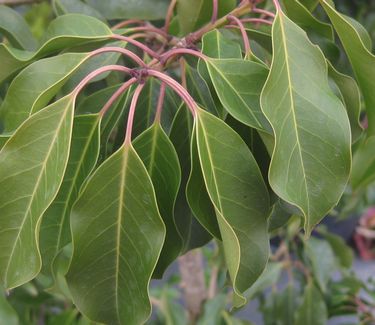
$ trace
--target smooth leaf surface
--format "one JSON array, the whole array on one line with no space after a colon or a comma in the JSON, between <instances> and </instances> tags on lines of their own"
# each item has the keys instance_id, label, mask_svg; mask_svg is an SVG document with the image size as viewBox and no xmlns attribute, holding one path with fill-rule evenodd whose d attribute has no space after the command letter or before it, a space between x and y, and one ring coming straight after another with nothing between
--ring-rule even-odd
<instances>
[{"instance_id":1,"label":"smooth leaf surface","mask_svg":"<svg viewBox=\"0 0 375 325\"><path fill-rule=\"evenodd\" d=\"M30 50L34 50L36 46L36 41L31 32L29 27L23 17L16 11L6 6L0 5L0 33L6 37L13 46L22 49Z\"/></svg>"},{"instance_id":2,"label":"smooth leaf surface","mask_svg":"<svg viewBox=\"0 0 375 325\"><path fill-rule=\"evenodd\" d=\"M11 137L8 135L0 135L0 151L2 148L9 139Z\"/></svg>"},{"instance_id":3,"label":"smooth leaf surface","mask_svg":"<svg viewBox=\"0 0 375 325\"><path fill-rule=\"evenodd\" d=\"M191 142L191 170L188 182L186 188L186 195L188 203L196 218L207 231L213 236L220 240L221 240L221 236L220 231L216 217L215 209L207 192L200 164L196 140L194 133Z\"/></svg>"},{"instance_id":4,"label":"smooth leaf surface","mask_svg":"<svg viewBox=\"0 0 375 325\"><path fill-rule=\"evenodd\" d=\"M102 15L102 14L92 7L81 1L73 0L53 0L52 3L53 8L56 15L63 15L71 13L75 13L82 14L94 17L103 21L105 21L105 19Z\"/></svg>"},{"instance_id":5,"label":"smooth leaf surface","mask_svg":"<svg viewBox=\"0 0 375 325\"><path fill-rule=\"evenodd\" d=\"M238 59L210 59L205 62L217 94L221 102L227 111L234 117L243 123L254 128L271 132L269 124L260 107L260 94L268 74L268 69L262 65L251 61Z\"/></svg>"},{"instance_id":6,"label":"smooth leaf surface","mask_svg":"<svg viewBox=\"0 0 375 325\"><path fill-rule=\"evenodd\" d=\"M269 179L271 187L280 198L296 206L302 211L305 218L305 230L308 235L314 226L336 205L343 192L347 182L351 166L351 137L348 117L342 104L330 88L328 82L326 61L321 51L309 41L304 31L285 16L283 12L279 11L273 26L273 49L274 56L269 76L261 96L261 103L262 109L273 128L275 139L275 144L269 171Z\"/></svg>"},{"instance_id":7,"label":"smooth leaf surface","mask_svg":"<svg viewBox=\"0 0 375 325\"><path fill-rule=\"evenodd\" d=\"M362 139L358 146L358 147L353 156L353 165L351 177L351 184L355 190L361 188L365 188L370 184L375 181L375 157L374 152L375 140L375 136L370 136Z\"/></svg>"},{"instance_id":8,"label":"smooth leaf surface","mask_svg":"<svg viewBox=\"0 0 375 325\"><path fill-rule=\"evenodd\" d=\"M0 151L0 227L1 231L0 244L0 272L1 282L5 288L13 288L29 281L37 275L41 267L41 260L38 244L38 235L41 217L56 195L61 184L67 163L69 151L73 117L73 96L66 96L42 110L28 119L15 133Z\"/></svg>"},{"instance_id":9,"label":"smooth leaf surface","mask_svg":"<svg viewBox=\"0 0 375 325\"><path fill-rule=\"evenodd\" d=\"M67 53L55 57L43 59L33 63L22 71L12 82L8 90L5 98L0 108L0 116L5 132L9 132L13 131L33 113L39 110L45 106L61 88L68 78L88 57L88 53Z\"/></svg>"},{"instance_id":10,"label":"smooth leaf surface","mask_svg":"<svg viewBox=\"0 0 375 325\"><path fill-rule=\"evenodd\" d=\"M328 313L327 309L326 304L322 295L319 290L314 284L312 280L310 280L305 288L302 303L298 308L296 314L295 324L314 325L326 325L328 320Z\"/></svg>"},{"instance_id":11,"label":"smooth leaf surface","mask_svg":"<svg viewBox=\"0 0 375 325\"><path fill-rule=\"evenodd\" d=\"M0 317L1 321L8 325L19 325L19 320L16 312L6 299L5 294L1 291L0 298Z\"/></svg>"},{"instance_id":12,"label":"smooth leaf surface","mask_svg":"<svg viewBox=\"0 0 375 325\"><path fill-rule=\"evenodd\" d=\"M267 262L269 251L267 228L267 218L270 210L268 192L256 162L247 146L240 137L229 127L224 122L205 111L199 109L196 124L197 145L201 167L208 193L215 207L224 248L226 261L236 296L234 303L238 307L247 302L242 293L251 286L263 271Z\"/></svg>"},{"instance_id":13,"label":"smooth leaf surface","mask_svg":"<svg viewBox=\"0 0 375 325\"><path fill-rule=\"evenodd\" d=\"M178 20L180 27L180 31L184 36L197 29L210 21L212 13L212 0L178 0L176 11L177 9ZM225 1L218 1L218 17L222 17L236 7L236 0L227 0Z\"/></svg>"},{"instance_id":14,"label":"smooth leaf surface","mask_svg":"<svg viewBox=\"0 0 375 325\"><path fill-rule=\"evenodd\" d=\"M77 308L91 319L100 322L112 324L132 324L136 325L144 323L150 315L151 307L148 295L148 286L164 242L165 232L165 227L159 214L154 191L151 180L141 160L131 145L124 145L104 162L95 172L86 184L72 211L71 222L74 252L67 278L69 288Z\"/></svg>"},{"instance_id":15,"label":"smooth leaf surface","mask_svg":"<svg viewBox=\"0 0 375 325\"><path fill-rule=\"evenodd\" d=\"M83 183L90 174L95 166L98 157L99 149L99 115L83 115L74 117L72 139L68 163L60 189L55 199L43 215L40 232L40 247L43 265L43 273L49 275L52 270L52 263L60 251L71 241L70 228L70 215L72 206L78 197L79 191Z\"/></svg>"},{"instance_id":16,"label":"smooth leaf surface","mask_svg":"<svg viewBox=\"0 0 375 325\"><path fill-rule=\"evenodd\" d=\"M328 62L328 70L329 76L334 82L337 86L339 90L341 97L347 111L348 117L350 122L352 137L353 142L357 141L361 135L363 131L363 129L360 123L361 103L361 95L357 83L350 77L346 75L341 73L334 68L331 63Z\"/></svg>"},{"instance_id":17,"label":"smooth leaf surface","mask_svg":"<svg viewBox=\"0 0 375 325\"><path fill-rule=\"evenodd\" d=\"M173 145L162 128L159 122L155 122L154 124L135 139L133 145L139 156L142 160L154 185L159 210L166 227L166 236L163 248L155 271L154 276L158 278L162 277L165 270L176 258L179 254L182 248L182 240L176 226L174 216L174 211L175 203L181 180L181 172L178 157Z\"/></svg>"},{"instance_id":18,"label":"smooth leaf surface","mask_svg":"<svg viewBox=\"0 0 375 325\"><path fill-rule=\"evenodd\" d=\"M331 21L339 37L347 55L352 66L365 101L365 105L369 123L368 128L368 135L370 136L375 135L375 84L375 79L371 76L375 75L375 57L368 49L364 43L355 27L349 19L339 13L325 0L320 1Z\"/></svg>"},{"instance_id":19,"label":"smooth leaf surface","mask_svg":"<svg viewBox=\"0 0 375 325\"><path fill-rule=\"evenodd\" d=\"M103 15L106 19L124 19L128 18L135 19L152 20L163 19L167 11L169 0L136 0L138 1L130 0L108 0L103 2L102 0L87 0L86 3L90 5Z\"/></svg>"},{"instance_id":20,"label":"smooth leaf surface","mask_svg":"<svg viewBox=\"0 0 375 325\"><path fill-rule=\"evenodd\" d=\"M0 59L2 63L2 68L0 71L0 83L17 71L34 60L46 56L63 49L81 44L90 41L97 41L104 40L112 34L111 30L102 22L92 17L78 14L67 14L59 17L52 21L43 37L44 41L43 45L35 52L25 51L10 47L2 43L0 45Z\"/></svg>"}]
</instances>

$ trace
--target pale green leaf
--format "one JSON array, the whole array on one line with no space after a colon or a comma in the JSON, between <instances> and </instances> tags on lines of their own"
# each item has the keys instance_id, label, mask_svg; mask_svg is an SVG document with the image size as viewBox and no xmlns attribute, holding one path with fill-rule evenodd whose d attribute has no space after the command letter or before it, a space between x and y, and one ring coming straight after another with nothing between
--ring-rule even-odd
<instances>
[{"instance_id":1,"label":"pale green leaf","mask_svg":"<svg viewBox=\"0 0 375 325\"><path fill-rule=\"evenodd\" d=\"M142 324L150 317L151 307L148 294L148 286L164 242L165 232L165 227L159 214L154 190L146 169L132 146L125 144L101 165L90 178L73 208L71 218L74 253L67 277L68 285L75 304L80 311L94 321L110 324L118 324L135 325Z\"/></svg>"},{"instance_id":2,"label":"pale green leaf","mask_svg":"<svg viewBox=\"0 0 375 325\"><path fill-rule=\"evenodd\" d=\"M4 35L14 47L22 49L30 50L34 50L36 46L36 41L31 33L30 29L23 17L16 11L6 6L0 5L0 34Z\"/></svg>"},{"instance_id":3,"label":"pale green leaf","mask_svg":"<svg viewBox=\"0 0 375 325\"><path fill-rule=\"evenodd\" d=\"M16 312L7 300L5 294L2 292L0 292L0 321L7 325L19 325L19 320Z\"/></svg>"},{"instance_id":4,"label":"pale green leaf","mask_svg":"<svg viewBox=\"0 0 375 325\"><path fill-rule=\"evenodd\" d=\"M368 128L368 135L370 136L375 134L375 83L375 78L372 77L375 75L375 57L368 49L357 30L352 21L339 13L325 0L319 0L325 10L331 21L339 37L355 73L361 91L364 98L369 125Z\"/></svg>"},{"instance_id":5,"label":"pale green leaf","mask_svg":"<svg viewBox=\"0 0 375 325\"><path fill-rule=\"evenodd\" d=\"M309 41L304 31L285 16L283 12L279 11L273 26L273 49L274 56L269 76L261 96L261 106L274 131L275 144L269 171L269 179L271 187L280 198L298 207L302 212L305 218L305 230L308 235L315 225L336 205L344 190L349 176L351 165L351 138L349 121L344 107L329 86L327 72L327 64L321 51Z\"/></svg>"},{"instance_id":6,"label":"pale green leaf","mask_svg":"<svg viewBox=\"0 0 375 325\"><path fill-rule=\"evenodd\" d=\"M56 15L64 15L70 13L77 13L86 15L94 17L103 21L105 21L105 19L100 12L80 0L53 0L52 3L53 8Z\"/></svg>"},{"instance_id":7,"label":"pale green leaf","mask_svg":"<svg viewBox=\"0 0 375 325\"><path fill-rule=\"evenodd\" d=\"M246 60L238 59L209 59L205 61L213 84L217 94L221 102L227 111L234 117L243 123L254 128L271 132L271 128L260 107L260 94L268 74L268 69L261 64Z\"/></svg>"},{"instance_id":8,"label":"pale green leaf","mask_svg":"<svg viewBox=\"0 0 375 325\"><path fill-rule=\"evenodd\" d=\"M135 139L133 143L135 149L142 160L154 185L158 205L161 217L162 217L166 227L166 236L163 248L156 268L154 273L154 277L161 278L166 269L176 258L179 254L182 248L182 240L176 226L174 216L174 211L175 203L179 188L181 179L181 172L178 157L173 145L162 128L159 122L155 122L154 124Z\"/></svg>"},{"instance_id":9,"label":"pale green leaf","mask_svg":"<svg viewBox=\"0 0 375 325\"><path fill-rule=\"evenodd\" d=\"M99 143L99 126L100 116L94 115L83 115L74 117L72 139L68 163L62 184L55 199L43 215L40 232L40 247L43 265L43 273L48 275L51 274L53 261L60 251L71 241L70 228L70 215L71 209L78 196L80 188L95 166L98 157Z\"/></svg>"},{"instance_id":10,"label":"pale green leaf","mask_svg":"<svg viewBox=\"0 0 375 325\"><path fill-rule=\"evenodd\" d=\"M232 58L241 59L242 55L241 48L239 44L225 37L219 30L215 29L203 35L202 42L202 52L211 58L223 59L226 58Z\"/></svg>"},{"instance_id":11,"label":"pale green leaf","mask_svg":"<svg viewBox=\"0 0 375 325\"><path fill-rule=\"evenodd\" d=\"M67 14L59 17L52 21L47 30L44 36L44 43L36 52L24 51L10 47L2 43L0 45L0 58L2 65L0 72L0 83L17 71L31 62L37 59L59 51L63 49L85 43L91 41L97 41L104 40L112 35L111 29L102 22L92 17L78 14Z\"/></svg>"},{"instance_id":12,"label":"pale green leaf","mask_svg":"<svg viewBox=\"0 0 375 325\"><path fill-rule=\"evenodd\" d=\"M302 303L298 308L296 312L295 324L312 325L326 325L328 320L328 313L326 304L323 297L318 288L317 289L312 280L310 280L305 288Z\"/></svg>"},{"instance_id":13,"label":"pale green leaf","mask_svg":"<svg viewBox=\"0 0 375 325\"><path fill-rule=\"evenodd\" d=\"M236 296L234 303L237 307L242 305L247 301L243 296L244 291L250 287L264 270L268 258L269 248L267 229L267 218L270 210L268 192L256 162L247 146L238 134L236 133L222 121L204 110L197 111L196 129L197 143L200 162L207 190L215 207L219 226L223 243L226 261Z\"/></svg>"},{"instance_id":14,"label":"pale green leaf","mask_svg":"<svg viewBox=\"0 0 375 325\"><path fill-rule=\"evenodd\" d=\"M73 109L74 105L72 96L66 96L32 116L19 128L0 151L0 227L1 231L0 242L0 272L1 282L5 288L13 288L31 280L39 273L41 266L41 259L39 251L38 234L42 215L55 197L61 184L68 159L73 118Z\"/></svg>"},{"instance_id":15,"label":"pale green leaf","mask_svg":"<svg viewBox=\"0 0 375 325\"><path fill-rule=\"evenodd\" d=\"M39 110L45 106L61 88L69 77L88 57L88 53L67 53L55 57L43 59L33 63L22 71L12 82L7 92L4 100L0 108L0 117L2 121L5 132L9 132L13 131L33 113Z\"/></svg>"}]
</instances>

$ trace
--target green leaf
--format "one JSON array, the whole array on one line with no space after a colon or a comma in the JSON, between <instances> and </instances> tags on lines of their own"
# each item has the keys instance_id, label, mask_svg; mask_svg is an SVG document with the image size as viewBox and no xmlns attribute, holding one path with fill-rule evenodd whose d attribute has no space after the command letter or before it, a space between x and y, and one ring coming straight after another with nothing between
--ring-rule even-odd
<instances>
[{"instance_id":1,"label":"green leaf","mask_svg":"<svg viewBox=\"0 0 375 325\"><path fill-rule=\"evenodd\" d=\"M180 27L180 32L185 35L201 27L210 21L213 9L212 4L212 0L179 0L177 3L177 11L178 19ZM227 0L225 1L218 1L218 17L221 17L228 13L236 7L236 0Z\"/></svg>"},{"instance_id":2,"label":"green leaf","mask_svg":"<svg viewBox=\"0 0 375 325\"><path fill-rule=\"evenodd\" d=\"M221 293L221 294L216 295L214 298L207 300L205 304L204 303L204 308L203 313L197 322L197 325L214 325L221 324L221 312L226 309L227 301L227 297L226 295Z\"/></svg>"},{"instance_id":3,"label":"green leaf","mask_svg":"<svg viewBox=\"0 0 375 325\"><path fill-rule=\"evenodd\" d=\"M364 98L369 125L368 126L368 135L370 136L375 135L375 91L375 79L372 77L375 73L375 57L369 50L351 20L340 14L329 4L324 0L319 0L325 10L331 21L339 37L347 55L352 66L357 80Z\"/></svg>"},{"instance_id":4,"label":"green leaf","mask_svg":"<svg viewBox=\"0 0 375 325\"><path fill-rule=\"evenodd\" d=\"M58 254L71 240L69 219L72 206L78 197L79 191L84 181L90 174L95 166L98 157L99 143L99 115L83 115L74 117L72 139L68 163L60 189L55 199L43 215L40 232L40 247L43 264L43 273L48 275L51 274L53 261Z\"/></svg>"},{"instance_id":5,"label":"green leaf","mask_svg":"<svg viewBox=\"0 0 375 325\"><path fill-rule=\"evenodd\" d=\"M311 12L316 8L319 2L319 0L300 0L301 3Z\"/></svg>"},{"instance_id":6,"label":"green leaf","mask_svg":"<svg viewBox=\"0 0 375 325\"><path fill-rule=\"evenodd\" d=\"M327 232L323 232L324 237L330 245L335 257L338 261L341 266L348 269L352 267L353 260L354 258L354 254L352 248L348 245L345 242L342 237L339 236L332 233Z\"/></svg>"},{"instance_id":7,"label":"green leaf","mask_svg":"<svg viewBox=\"0 0 375 325\"><path fill-rule=\"evenodd\" d=\"M213 236L220 240L222 240L216 216L215 209L207 192L199 160L196 138L193 133L193 136L191 142L191 170L188 182L186 188L186 195L188 203L195 216L202 226Z\"/></svg>"},{"instance_id":8,"label":"green leaf","mask_svg":"<svg viewBox=\"0 0 375 325\"><path fill-rule=\"evenodd\" d=\"M0 33L6 37L11 44L15 47L22 49L30 50L34 50L36 46L36 41L31 33L30 29L23 17L16 11L6 6L0 5Z\"/></svg>"},{"instance_id":9,"label":"green leaf","mask_svg":"<svg viewBox=\"0 0 375 325\"><path fill-rule=\"evenodd\" d=\"M9 139L10 137L10 135L0 135L0 151L2 148Z\"/></svg>"},{"instance_id":10,"label":"green leaf","mask_svg":"<svg viewBox=\"0 0 375 325\"><path fill-rule=\"evenodd\" d=\"M166 269L176 258L179 254L182 248L182 240L177 230L174 218L174 211L175 203L179 188L181 179L181 172L178 157L173 145L162 128L159 122L155 122L154 124L135 139L133 144L135 149L142 160L154 185L159 210L166 227L166 236L164 244L154 275L157 278L162 278L163 274Z\"/></svg>"},{"instance_id":11,"label":"green leaf","mask_svg":"<svg viewBox=\"0 0 375 325\"><path fill-rule=\"evenodd\" d=\"M328 39L334 41L334 35L333 30L330 24L324 23L320 21L311 14L309 10L305 7L297 0L282 0L285 8L285 12L290 19L295 23L308 32L312 32L320 36Z\"/></svg>"},{"instance_id":12,"label":"green leaf","mask_svg":"<svg viewBox=\"0 0 375 325\"><path fill-rule=\"evenodd\" d=\"M205 34L202 39L202 52L211 58L223 59L225 58L227 59L231 58L242 59L242 54L240 45L224 36L219 30L215 29Z\"/></svg>"},{"instance_id":13,"label":"green leaf","mask_svg":"<svg viewBox=\"0 0 375 325\"><path fill-rule=\"evenodd\" d=\"M243 296L243 292L253 284L265 268L269 252L269 247L267 229L267 218L270 210L268 192L258 167L250 151L239 135L219 119L200 109L197 113L196 128L197 144L200 162L207 190L215 207L223 243L226 261L236 296L234 304L238 307L244 304L246 300Z\"/></svg>"},{"instance_id":14,"label":"green leaf","mask_svg":"<svg viewBox=\"0 0 375 325\"><path fill-rule=\"evenodd\" d=\"M71 13L77 13L94 17L103 21L105 21L105 19L102 15L102 14L92 7L79 0L53 0L52 3L53 9L57 16L63 15Z\"/></svg>"},{"instance_id":15,"label":"green leaf","mask_svg":"<svg viewBox=\"0 0 375 325\"><path fill-rule=\"evenodd\" d=\"M0 71L0 83L10 76L15 72L35 60L59 51L68 47L71 47L91 41L97 41L104 40L112 35L111 30L102 22L92 17L76 14L68 14L57 18L50 24L44 36L44 43L36 52L22 51L8 46L2 43L0 45L0 59L2 63L2 68Z\"/></svg>"},{"instance_id":16,"label":"green leaf","mask_svg":"<svg viewBox=\"0 0 375 325\"><path fill-rule=\"evenodd\" d=\"M3 292L0 292L0 318L3 323L9 325L19 325L19 320L16 312L7 300Z\"/></svg>"},{"instance_id":17,"label":"green leaf","mask_svg":"<svg viewBox=\"0 0 375 325\"><path fill-rule=\"evenodd\" d=\"M351 141L349 121L343 105L330 88L328 81L326 60L320 50L309 41L304 31L285 16L283 12L279 11L273 25L273 49L274 56L269 76L261 96L261 108L274 129L275 144L269 171L269 179L271 187L280 198L298 207L302 212L305 218L305 231L308 236L314 226L336 205L345 188L351 168Z\"/></svg>"},{"instance_id":18,"label":"green leaf","mask_svg":"<svg viewBox=\"0 0 375 325\"><path fill-rule=\"evenodd\" d=\"M0 108L0 118L2 121L5 132L12 132L20 125L33 113L46 106L61 88L70 76L88 57L88 53L67 53L55 57L43 59L33 63L22 71L12 82L6 94L6 96Z\"/></svg>"},{"instance_id":19,"label":"green leaf","mask_svg":"<svg viewBox=\"0 0 375 325\"><path fill-rule=\"evenodd\" d=\"M181 183L175 206L175 222L179 233L183 241L183 252L202 246L209 242L213 238L196 219L193 214L188 204L185 191L191 169L191 142L193 127L193 119L189 110L185 105L181 105L176 115L171 127L170 138L175 148L178 155L181 168Z\"/></svg>"},{"instance_id":20,"label":"green leaf","mask_svg":"<svg viewBox=\"0 0 375 325\"><path fill-rule=\"evenodd\" d=\"M0 222L1 235L0 240L0 272L1 282L5 288L13 288L31 280L39 273L41 266L41 260L38 244L38 233L42 215L55 197L61 184L68 159L72 128L74 100L72 96L66 96L30 117L15 133L0 151L0 205L1 209Z\"/></svg>"},{"instance_id":21,"label":"green leaf","mask_svg":"<svg viewBox=\"0 0 375 325\"><path fill-rule=\"evenodd\" d=\"M99 12L106 18L110 20L115 19L127 19L125 18L148 20L153 20L164 19L168 8L169 0L136 0L138 1L130 0L108 0L103 2L102 0L86 0L86 3L94 8Z\"/></svg>"},{"instance_id":22,"label":"green leaf","mask_svg":"<svg viewBox=\"0 0 375 325\"><path fill-rule=\"evenodd\" d=\"M311 263L313 273L318 284L322 291L325 292L327 288L327 284L336 268L335 258L334 254L330 245L327 241L312 237L304 243L305 247L305 252Z\"/></svg>"},{"instance_id":23,"label":"green leaf","mask_svg":"<svg viewBox=\"0 0 375 325\"><path fill-rule=\"evenodd\" d=\"M239 59L209 59L205 61L213 84L217 94L221 102L227 111L234 117L243 123L254 128L271 132L271 128L260 107L260 94L268 74L268 69L262 65L251 61Z\"/></svg>"},{"instance_id":24,"label":"green leaf","mask_svg":"<svg viewBox=\"0 0 375 325\"><path fill-rule=\"evenodd\" d=\"M277 200L273 207L269 222L269 232L275 231L276 230L286 225L292 216L292 214L283 207L283 202L282 204L281 200Z\"/></svg>"},{"instance_id":25,"label":"green leaf","mask_svg":"<svg viewBox=\"0 0 375 325\"><path fill-rule=\"evenodd\" d=\"M142 324L150 317L151 307L148 295L148 286L164 242L165 232L165 227L159 214L154 191L151 180L141 160L131 145L124 145L104 162L94 173L86 184L72 210L71 222L74 252L67 278L68 285L77 308L84 314L94 321L112 324Z\"/></svg>"},{"instance_id":26,"label":"green leaf","mask_svg":"<svg viewBox=\"0 0 375 325\"><path fill-rule=\"evenodd\" d=\"M312 280L310 280L305 288L302 303L298 308L296 312L295 324L314 325L326 325L328 320L328 313L326 304L323 297L318 288L316 288Z\"/></svg>"},{"instance_id":27,"label":"green leaf","mask_svg":"<svg viewBox=\"0 0 375 325\"><path fill-rule=\"evenodd\" d=\"M375 136L371 136L365 138L361 140L358 147L353 156L353 165L351 177L351 184L354 190L361 188L366 188L370 184L375 181L375 157L374 152L375 140Z\"/></svg>"},{"instance_id":28,"label":"green leaf","mask_svg":"<svg viewBox=\"0 0 375 325\"><path fill-rule=\"evenodd\" d=\"M337 71L329 61L328 63L328 70L329 76L334 82L337 86L339 90L341 99L346 108L351 127L352 139L353 142L357 141L361 135L363 131L362 127L359 120L360 119L361 105L361 95L357 84L354 79L348 76Z\"/></svg>"}]
</instances>

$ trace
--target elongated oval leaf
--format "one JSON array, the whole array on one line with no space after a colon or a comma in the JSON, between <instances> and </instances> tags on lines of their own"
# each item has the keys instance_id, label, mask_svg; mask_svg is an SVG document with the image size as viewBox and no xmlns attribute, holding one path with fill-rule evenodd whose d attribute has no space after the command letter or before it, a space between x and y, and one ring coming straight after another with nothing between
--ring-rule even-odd
<instances>
[{"instance_id":1,"label":"elongated oval leaf","mask_svg":"<svg viewBox=\"0 0 375 325\"><path fill-rule=\"evenodd\" d=\"M36 46L36 41L33 36L26 22L22 16L16 11L6 6L0 5L0 33L6 36L12 45L18 48L29 50L34 50Z\"/></svg>"},{"instance_id":2,"label":"elongated oval leaf","mask_svg":"<svg viewBox=\"0 0 375 325\"><path fill-rule=\"evenodd\" d=\"M221 102L228 112L234 117L245 124L258 129L271 132L271 128L260 107L260 94L268 74L268 69L262 65L251 61L238 59L210 59L206 61L208 70L213 84Z\"/></svg>"},{"instance_id":3,"label":"elongated oval leaf","mask_svg":"<svg viewBox=\"0 0 375 325\"><path fill-rule=\"evenodd\" d=\"M230 276L232 280L235 293L235 306L241 306L247 301L243 296L244 291L252 285L263 271L267 262L269 251L267 218L270 210L268 192L258 167L250 151L239 135L219 119L207 112L199 109L196 124L197 144L200 162L207 190L215 207L224 248L225 256Z\"/></svg>"},{"instance_id":4,"label":"elongated oval leaf","mask_svg":"<svg viewBox=\"0 0 375 325\"><path fill-rule=\"evenodd\" d=\"M93 320L109 324L143 324L150 315L151 308L148 295L148 285L162 247L165 235L165 227L159 214L154 191L151 181L143 164L131 145L123 146L100 166L88 181L73 209L71 219L74 252L67 278L68 284L75 303L79 310Z\"/></svg>"},{"instance_id":5,"label":"elongated oval leaf","mask_svg":"<svg viewBox=\"0 0 375 325\"><path fill-rule=\"evenodd\" d=\"M99 115L87 115L77 116L74 118L72 140L68 163L62 184L55 199L43 215L40 232L40 247L43 264L43 274L51 274L53 261L63 247L71 241L70 228L70 221L69 223L71 209L78 196L80 188L95 166L98 157L99 149Z\"/></svg>"},{"instance_id":6,"label":"elongated oval leaf","mask_svg":"<svg viewBox=\"0 0 375 325\"><path fill-rule=\"evenodd\" d=\"M302 303L296 311L296 315L295 324L314 325L326 325L328 320L328 313L327 309L326 304L322 295L319 290L314 284L312 280L310 280L305 288Z\"/></svg>"},{"instance_id":7,"label":"elongated oval leaf","mask_svg":"<svg viewBox=\"0 0 375 325\"><path fill-rule=\"evenodd\" d=\"M163 248L156 268L154 273L154 277L161 278L165 270L179 254L182 248L182 240L176 226L174 218L174 211L175 203L181 180L181 172L178 157L173 145L163 130L159 122L155 122L154 124L134 140L134 147L144 164L153 183L155 189L157 201L161 216L166 226L166 236Z\"/></svg>"},{"instance_id":8,"label":"elongated oval leaf","mask_svg":"<svg viewBox=\"0 0 375 325\"><path fill-rule=\"evenodd\" d=\"M261 100L262 109L272 126L275 137L275 144L269 171L269 179L271 187L282 199L300 208L305 218L305 230L308 235L314 226L321 220L338 201L342 194L347 182L351 166L351 152L350 145L351 141L349 121L344 108L342 104L329 87L326 62L320 50L309 41L304 31L283 14L279 10L273 26L273 49L274 56L269 77L262 93Z\"/></svg>"},{"instance_id":9,"label":"elongated oval leaf","mask_svg":"<svg viewBox=\"0 0 375 325\"><path fill-rule=\"evenodd\" d=\"M8 141L0 152L0 227L1 231L0 242L0 272L1 282L5 288L13 288L29 281L37 275L41 268L41 264L38 243L38 234L41 217L56 195L62 181L68 158L72 128L73 114L73 96L66 96L29 118L15 133Z\"/></svg>"},{"instance_id":10,"label":"elongated oval leaf","mask_svg":"<svg viewBox=\"0 0 375 325\"><path fill-rule=\"evenodd\" d=\"M53 0L52 3L53 9L55 13L57 16L62 15L64 15L70 13L77 13L86 15L94 17L103 21L105 21L105 19L97 10L81 1L73 0Z\"/></svg>"},{"instance_id":11,"label":"elongated oval leaf","mask_svg":"<svg viewBox=\"0 0 375 325\"><path fill-rule=\"evenodd\" d=\"M97 41L104 40L109 37L112 33L108 26L95 18L83 15L75 14L71 14L57 17L49 26L44 37L45 41L41 47L36 52L22 51L8 46L2 43L0 45L0 58L2 65L0 72L0 83L10 76L16 71L27 65L31 62L37 59L66 48L74 46L90 41Z\"/></svg>"},{"instance_id":12,"label":"elongated oval leaf","mask_svg":"<svg viewBox=\"0 0 375 325\"><path fill-rule=\"evenodd\" d=\"M12 82L8 90L5 98L0 108L0 117L2 121L5 133L13 131L33 113L46 105L62 86L66 80L84 61L88 57L87 53L67 53L62 55L45 59L35 62L22 71Z\"/></svg>"},{"instance_id":13,"label":"elongated oval leaf","mask_svg":"<svg viewBox=\"0 0 375 325\"><path fill-rule=\"evenodd\" d=\"M319 0L330 19L337 33L348 56L364 98L368 120L368 136L375 135L375 84L375 79L371 76L375 75L375 56L369 51L357 30L350 20L348 20L346 16L340 15L326 0Z\"/></svg>"}]
</instances>

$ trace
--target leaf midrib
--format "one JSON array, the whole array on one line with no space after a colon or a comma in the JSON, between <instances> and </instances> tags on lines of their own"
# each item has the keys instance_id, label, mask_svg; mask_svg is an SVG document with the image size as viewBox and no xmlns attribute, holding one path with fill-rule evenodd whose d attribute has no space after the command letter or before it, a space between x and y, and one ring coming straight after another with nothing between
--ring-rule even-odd
<instances>
[{"instance_id":1,"label":"leaf midrib","mask_svg":"<svg viewBox=\"0 0 375 325\"><path fill-rule=\"evenodd\" d=\"M291 103L291 111L293 118L294 128L295 126L296 140L300 159L303 173L303 178L305 186L306 197L307 201L307 213L309 214L310 209L310 205L308 193L308 187L306 177L306 173L302 153L298 130L296 116L295 111L295 107L293 94L292 81L291 79L289 62L288 58L289 56L286 44L286 39L285 32L282 21L282 14L279 12L281 34L282 36L282 42L284 51L286 68L288 80L288 85L287 85Z\"/></svg>"},{"instance_id":2,"label":"leaf midrib","mask_svg":"<svg viewBox=\"0 0 375 325\"><path fill-rule=\"evenodd\" d=\"M35 186L30 198L24 217L18 231L10 254L8 260L6 268L4 274L4 283L7 283L8 273L9 269L14 252L15 248L20 236L21 232L29 214L35 196L43 175L45 173L46 165L56 141L57 138L60 133L64 120L65 122L65 117L70 109L66 109L58 125L57 131L54 136L48 149L47 154L47 158L43 161L41 171L38 176L38 178L36 182L36 186ZM70 99L66 106L70 106L72 99ZM38 247L38 241L37 244ZM57 192L55 195L56 196Z\"/></svg>"}]
</instances>

